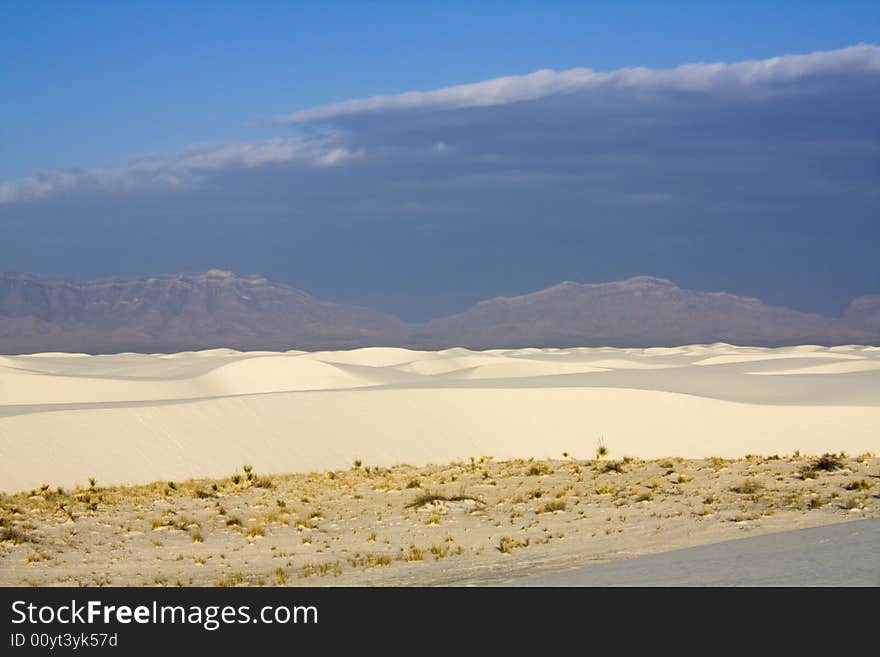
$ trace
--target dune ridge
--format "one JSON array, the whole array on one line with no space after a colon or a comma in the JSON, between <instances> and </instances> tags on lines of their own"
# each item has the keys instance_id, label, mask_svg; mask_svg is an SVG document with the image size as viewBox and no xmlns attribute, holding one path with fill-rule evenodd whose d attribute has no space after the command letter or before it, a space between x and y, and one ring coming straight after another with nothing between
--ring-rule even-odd
<instances>
[{"instance_id":1,"label":"dune ridge","mask_svg":"<svg viewBox=\"0 0 880 657\"><path fill-rule=\"evenodd\" d=\"M487 454L500 458L557 457L564 451L581 458L590 457L601 435L615 454L651 458L673 455L690 458L844 450L853 453L880 450L880 348L863 346L763 348L713 344L661 349L595 348L419 351L387 347L340 351L240 352L228 349L172 354L124 354L93 356L60 353L0 357L0 486L9 492L45 484L71 486L95 475L104 483L135 483L200 476L221 476L248 462L264 473L348 467L355 457L376 465L439 463Z\"/></svg>"}]
</instances>

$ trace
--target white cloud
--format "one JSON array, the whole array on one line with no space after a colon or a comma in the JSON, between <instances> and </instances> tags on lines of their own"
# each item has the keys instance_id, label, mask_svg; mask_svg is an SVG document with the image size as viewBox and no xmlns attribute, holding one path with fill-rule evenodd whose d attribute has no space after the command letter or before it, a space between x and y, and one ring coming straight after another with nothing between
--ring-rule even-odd
<instances>
[{"instance_id":1,"label":"white cloud","mask_svg":"<svg viewBox=\"0 0 880 657\"><path fill-rule=\"evenodd\" d=\"M525 75L503 77L475 83L447 87L431 91L413 91L395 95L381 95L302 110L277 119L278 123L293 124L329 121L345 117L394 110L443 110L503 105L537 99L557 94L601 88L625 88L663 89L710 93L740 92L746 89L782 84L813 76L858 72L880 72L880 46L861 44L844 49L800 55L787 55L764 60L733 63L699 63L683 65L673 69L628 68L606 73L596 72L588 68L577 68L564 71L542 70Z\"/></svg>"},{"instance_id":2,"label":"white cloud","mask_svg":"<svg viewBox=\"0 0 880 657\"><path fill-rule=\"evenodd\" d=\"M79 168L42 173L15 181L0 183L0 205L33 200L53 195L82 190L116 193L152 188L174 189L195 185L210 173L238 168L254 168L266 165L298 161L311 166L323 167L340 165L364 155L363 151L354 152L339 145L336 135L315 139L291 138L276 138L251 142L197 145L166 155L147 155L120 166L87 169Z\"/></svg>"},{"instance_id":3,"label":"white cloud","mask_svg":"<svg viewBox=\"0 0 880 657\"><path fill-rule=\"evenodd\" d=\"M342 164L364 156L363 150L356 151L352 151L346 148L339 147L331 150L319 156L316 161L320 166L334 166Z\"/></svg>"},{"instance_id":4,"label":"white cloud","mask_svg":"<svg viewBox=\"0 0 880 657\"><path fill-rule=\"evenodd\" d=\"M817 140L862 144L862 159L876 153L876 137L857 127L863 119L846 112L855 106L862 115L874 108L880 63L880 46L859 45L839 50L735 63L689 64L672 69L629 68L604 73L582 68L559 72L548 70L428 91L356 100L300 111L279 119L280 123L295 124L339 120L366 114L399 112L388 120L346 124L318 137L286 136L251 141L195 145L173 153L145 155L115 167L62 169L0 184L0 206L70 194L119 194L140 190L186 190L225 173L295 163L329 177L330 171L370 156L383 190L398 189L412 176L435 182L479 176L497 176L507 181L515 169L532 179L541 174L558 181L563 174L598 181L633 177L640 171L648 190L682 183L700 157L712 158L712 165L700 165L699 175L730 169L732 176L748 177L750 171L768 167L769 141L786 140L775 156L783 170L794 170L816 153L815 162L828 162L827 153L841 153L841 147L824 147ZM731 98L746 102L761 97L780 102L766 105L745 124L740 105L729 111ZM362 176L344 182L353 198L364 193ZM699 107L680 91L723 100ZM457 109L493 106L492 112L451 116ZM801 103L798 94L818 91L820 102ZM796 120L791 109L798 105L812 116ZM282 182L285 190L293 187L299 177L294 172ZM850 89L851 101L839 103L839 89ZM661 178L677 167L681 172L678 181ZM660 197L638 197L642 203L660 204ZM793 148L805 151L805 155L783 159ZM591 99L623 100L606 106ZM666 102L653 102L665 92L672 92ZM521 101L535 101L536 105L509 107ZM817 178L818 167L800 173ZM438 113L427 117L417 111L426 108ZM834 175L833 184L839 186L842 176Z\"/></svg>"}]
</instances>

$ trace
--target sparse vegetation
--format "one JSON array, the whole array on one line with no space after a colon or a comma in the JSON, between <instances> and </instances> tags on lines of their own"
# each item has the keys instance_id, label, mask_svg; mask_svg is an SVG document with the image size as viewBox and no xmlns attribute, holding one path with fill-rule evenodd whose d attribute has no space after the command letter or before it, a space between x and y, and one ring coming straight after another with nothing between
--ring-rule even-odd
<instances>
[{"instance_id":1,"label":"sparse vegetation","mask_svg":"<svg viewBox=\"0 0 880 657\"><path fill-rule=\"evenodd\" d=\"M31 543L35 542L34 537L18 528L14 527L0 527L0 542L10 542L14 545L19 545L25 543Z\"/></svg>"},{"instance_id":2,"label":"sparse vegetation","mask_svg":"<svg viewBox=\"0 0 880 657\"><path fill-rule=\"evenodd\" d=\"M531 465L527 471L527 475L532 476L539 476L548 475L552 472L550 468L547 464L542 462L538 462Z\"/></svg>"},{"instance_id":3,"label":"sparse vegetation","mask_svg":"<svg viewBox=\"0 0 880 657\"><path fill-rule=\"evenodd\" d=\"M530 543L530 539L518 540L508 536L500 538L497 548L497 550L504 554L510 554L514 549L527 547Z\"/></svg>"},{"instance_id":4,"label":"sparse vegetation","mask_svg":"<svg viewBox=\"0 0 880 657\"><path fill-rule=\"evenodd\" d=\"M342 574L342 563L338 560L332 560L319 563L307 563L300 569L300 578L319 577L324 577L329 575L338 576Z\"/></svg>"},{"instance_id":5,"label":"sparse vegetation","mask_svg":"<svg viewBox=\"0 0 880 657\"><path fill-rule=\"evenodd\" d=\"M724 468L727 462L724 458L718 457L710 457L709 462L714 471L717 472Z\"/></svg>"},{"instance_id":6,"label":"sparse vegetation","mask_svg":"<svg viewBox=\"0 0 880 657\"><path fill-rule=\"evenodd\" d=\"M98 488L96 481L68 492L48 484L15 495L0 495L0 561L0 585L23 567L35 583L106 583L100 572L125 573L128 559L137 584L285 585L300 578L341 578L339 583L421 581L449 575L429 564L467 554L467 572L488 573L502 561L519 566L533 558L553 560L565 554L554 547L562 538L579 554L627 550L634 539L651 546L652 535L661 535L664 547L705 530L733 537L760 527L771 514L785 527L785 518L815 511L811 521L825 522L846 517L874 517L880 514L876 459L827 454L820 457L687 460L678 458L603 460L580 465L573 459L495 461L487 456L452 464L360 468L259 477L249 465L223 480L162 481L142 486ZM83 558L104 569L84 574L78 569ZM57 575L73 564L77 576L66 579ZM129 584L129 578L114 575L114 583ZM804 465L815 478L799 478Z\"/></svg>"},{"instance_id":7,"label":"sparse vegetation","mask_svg":"<svg viewBox=\"0 0 880 657\"><path fill-rule=\"evenodd\" d=\"M845 467L844 454L825 453L821 456L813 459L810 463L801 467L800 472L800 478L804 480L812 479L816 479L821 472L833 472Z\"/></svg>"},{"instance_id":8,"label":"sparse vegetation","mask_svg":"<svg viewBox=\"0 0 880 657\"><path fill-rule=\"evenodd\" d=\"M369 553L364 555L356 554L348 559L348 562L352 567L366 569L370 568L390 566L392 563L392 559L390 555L384 554Z\"/></svg>"},{"instance_id":9,"label":"sparse vegetation","mask_svg":"<svg viewBox=\"0 0 880 657\"><path fill-rule=\"evenodd\" d=\"M756 479L748 478L738 485L733 487L732 490L737 493L747 495L753 495L758 493L764 489L764 484Z\"/></svg>"},{"instance_id":10,"label":"sparse vegetation","mask_svg":"<svg viewBox=\"0 0 880 657\"><path fill-rule=\"evenodd\" d=\"M478 499L462 494L453 495L449 496L437 493L427 492L420 495L410 503L406 505L406 508L419 508L431 504L439 502L463 502L468 501L480 504Z\"/></svg>"},{"instance_id":11,"label":"sparse vegetation","mask_svg":"<svg viewBox=\"0 0 880 657\"><path fill-rule=\"evenodd\" d=\"M429 552L434 556L435 560L440 560L449 555L450 549L448 544L444 544L442 545L432 545Z\"/></svg>"},{"instance_id":12,"label":"sparse vegetation","mask_svg":"<svg viewBox=\"0 0 880 657\"><path fill-rule=\"evenodd\" d=\"M407 562L412 562L423 561L425 557L425 551L414 544L411 544L407 552L405 553L404 558Z\"/></svg>"},{"instance_id":13,"label":"sparse vegetation","mask_svg":"<svg viewBox=\"0 0 880 657\"><path fill-rule=\"evenodd\" d=\"M621 461L610 461L601 465L599 469L600 474L615 473L621 474L625 472L624 465Z\"/></svg>"},{"instance_id":14,"label":"sparse vegetation","mask_svg":"<svg viewBox=\"0 0 880 657\"><path fill-rule=\"evenodd\" d=\"M864 509L865 498L857 496L852 496L845 500L843 504L843 508L849 510Z\"/></svg>"},{"instance_id":15,"label":"sparse vegetation","mask_svg":"<svg viewBox=\"0 0 880 657\"><path fill-rule=\"evenodd\" d=\"M545 513L549 513L566 510L566 501L559 499L555 500L549 501L538 508L537 512L538 514Z\"/></svg>"}]
</instances>

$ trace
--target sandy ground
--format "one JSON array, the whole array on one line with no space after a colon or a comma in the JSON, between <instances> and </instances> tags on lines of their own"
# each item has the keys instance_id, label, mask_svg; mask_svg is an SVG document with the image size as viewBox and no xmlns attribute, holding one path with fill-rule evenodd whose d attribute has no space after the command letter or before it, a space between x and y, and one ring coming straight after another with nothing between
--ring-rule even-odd
<instances>
[{"instance_id":1,"label":"sandy ground","mask_svg":"<svg viewBox=\"0 0 880 657\"><path fill-rule=\"evenodd\" d=\"M165 355L123 354L107 356L60 354L0 357L0 491L0 584L270 585L275 584L383 585L487 584L726 540L880 516L880 433L880 347L739 348L721 344L656 349L539 349L425 352L386 348L321 353L211 351ZM610 452L596 457L600 441Z\"/></svg>"},{"instance_id":2,"label":"sandy ground","mask_svg":"<svg viewBox=\"0 0 880 657\"><path fill-rule=\"evenodd\" d=\"M880 458L870 455L820 457L800 455L695 460L612 458L498 461L488 457L443 465L382 467L363 462L347 469L278 476L242 469L224 479L161 482L144 486L102 488L99 481L76 490L45 488L0 497L0 585L483 585L731 539L880 516Z\"/></svg>"},{"instance_id":3,"label":"sandy ground","mask_svg":"<svg viewBox=\"0 0 880 657\"><path fill-rule=\"evenodd\" d=\"M264 474L348 468L355 457L374 465L447 463L489 453L498 458L558 457L563 452L590 459L601 435L615 454L643 458L678 457L741 457L748 453L771 454L880 451L880 347L836 347L742 348L719 344L653 349L529 349L477 352L460 349L432 352L379 348L334 352L240 352L221 350L163 355L125 354L106 356L51 354L0 357L0 490L13 492L45 485L71 487L94 475L104 485L223 476L247 462Z\"/></svg>"}]
</instances>

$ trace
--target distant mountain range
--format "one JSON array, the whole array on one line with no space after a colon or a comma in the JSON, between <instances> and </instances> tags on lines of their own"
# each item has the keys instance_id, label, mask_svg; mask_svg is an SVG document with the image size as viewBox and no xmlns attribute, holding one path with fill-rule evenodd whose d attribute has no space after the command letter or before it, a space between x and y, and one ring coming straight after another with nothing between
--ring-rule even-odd
<instances>
[{"instance_id":1,"label":"distant mountain range","mask_svg":"<svg viewBox=\"0 0 880 657\"><path fill-rule=\"evenodd\" d=\"M858 298L843 318L836 319L765 304L758 299L721 292L702 292L682 289L667 279L641 276L617 282L588 284L565 282L534 293L513 297L500 297L478 303L463 313L451 317L436 319L414 328L414 335L422 340L482 347L527 345L590 346L607 345L629 347L725 342L743 345L834 344L876 342L880 336L880 296Z\"/></svg>"},{"instance_id":2,"label":"distant mountain range","mask_svg":"<svg viewBox=\"0 0 880 657\"><path fill-rule=\"evenodd\" d=\"M124 351L166 352L224 347L240 349L325 349L391 345L424 348L464 347L477 348L540 346L662 346L719 341L745 345L880 343L880 294L857 298L840 319L765 304L758 299L725 293L684 290L664 278L642 277L601 284L564 283L530 294L484 300L462 313L420 324L407 324L396 317L363 308L320 300L296 289L255 276L241 277L219 269L206 272L155 276L146 278L83 281L10 272L0 274L0 354L54 351L109 353Z\"/></svg>"},{"instance_id":3,"label":"distant mountain range","mask_svg":"<svg viewBox=\"0 0 880 657\"><path fill-rule=\"evenodd\" d=\"M223 347L239 349L307 349L341 348L371 344L399 344L408 338L408 327L396 317L361 308L319 300L299 290L254 276L240 277L218 269L206 272L155 276L147 278L86 281L12 273L0 274L0 353L19 353L39 351L76 351L94 353L129 351L165 352Z\"/></svg>"}]
</instances>

